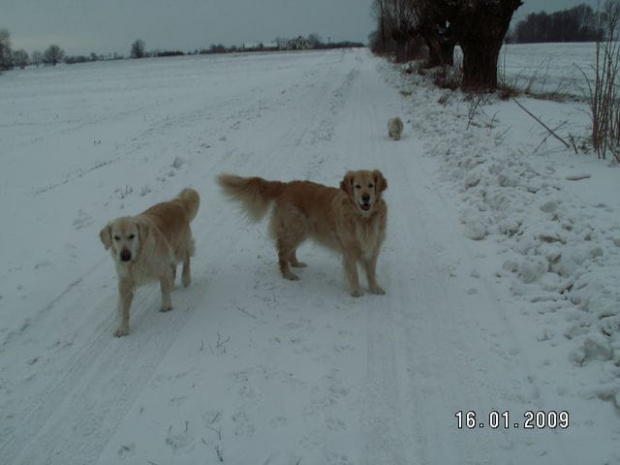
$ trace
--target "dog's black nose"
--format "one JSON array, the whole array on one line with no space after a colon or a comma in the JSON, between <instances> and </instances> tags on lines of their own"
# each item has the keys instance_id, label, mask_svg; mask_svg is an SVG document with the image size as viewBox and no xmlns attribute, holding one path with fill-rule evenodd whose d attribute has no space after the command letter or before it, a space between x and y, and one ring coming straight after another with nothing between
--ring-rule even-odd
<instances>
[{"instance_id":1,"label":"dog's black nose","mask_svg":"<svg viewBox=\"0 0 620 465\"><path fill-rule=\"evenodd\" d=\"M125 249L123 249L120 254L120 257L121 261L126 262L131 260L131 253L129 250Z\"/></svg>"},{"instance_id":2,"label":"dog's black nose","mask_svg":"<svg viewBox=\"0 0 620 465\"><path fill-rule=\"evenodd\" d=\"M362 201L365 203L369 203L370 199L370 195L368 194L363 194L362 197Z\"/></svg>"}]
</instances>

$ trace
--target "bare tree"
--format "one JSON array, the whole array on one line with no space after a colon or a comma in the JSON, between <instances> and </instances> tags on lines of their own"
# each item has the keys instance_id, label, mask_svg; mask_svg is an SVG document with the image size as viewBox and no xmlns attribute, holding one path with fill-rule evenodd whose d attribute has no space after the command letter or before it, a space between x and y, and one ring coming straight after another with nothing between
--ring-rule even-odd
<instances>
[{"instance_id":1,"label":"bare tree","mask_svg":"<svg viewBox=\"0 0 620 465\"><path fill-rule=\"evenodd\" d=\"M34 51L32 54L30 59L31 63L38 67L43 61L43 54L39 51Z\"/></svg>"},{"instance_id":2,"label":"bare tree","mask_svg":"<svg viewBox=\"0 0 620 465\"><path fill-rule=\"evenodd\" d=\"M312 33L308 35L308 40L310 43L313 49L319 48L321 47L323 43L321 38L319 34L315 33Z\"/></svg>"},{"instance_id":3,"label":"bare tree","mask_svg":"<svg viewBox=\"0 0 620 465\"><path fill-rule=\"evenodd\" d=\"M43 55L43 63L50 64L54 66L59 63L63 60L65 54L64 50L57 45L50 45L46 50Z\"/></svg>"},{"instance_id":4,"label":"bare tree","mask_svg":"<svg viewBox=\"0 0 620 465\"><path fill-rule=\"evenodd\" d=\"M432 67L445 65L452 66L454 62L454 51L456 44L456 39L446 18L444 17L435 0L413 0L413 6L417 20L419 33L422 37L428 49L429 55L427 62L427 67Z\"/></svg>"},{"instance_id":5,"label":"bare tree","mask_svg":"<svg viewBox=\"0 0 620 465\"><path fill-rule=\"evenodd\" d=\"M451 35L449 25L436 6L435 0L374 0L372 6L372 12L377 21L377 32L371 36L373 49L385 52L395 49L397 62L420 58L421 40L426 46L429 54L427 66L432 67L440 65L452 65L456 41Z\"/></svg>"},{"instance_id":6,"label":"bare tree","mask_svg":"<svg viewBox=\"0 0 620 465\"><path fill-rule=\"evenodd\" d=\"M396 60L399 62L407 61L408 57L408 47L413 38L418 35L418 19L413 5L416 0L385 0L386 21L396 46Z\"/></svg>"},{"instance_id":7,"label":"bare tree","mask_svg":"<svg viewBox=\"0 0 620 465\"><path fill-rule=\"evenodd\" d=\"M414 38L418 35L417 26L417 20L413 6L415 0L374 0L372 6L372 12L378 22L379 34L375 39L379 39L381 52L386 52L390 50L390 44L393 44L396 52L396 61L401 62L406 61L409 57L409 48Z\"/></svg>"},{"instance_id":8,"label":"bare tree","mask_svg":"<svg viewBox=\"0 0 620 465\"><path fill-rule=\"evenodd\" d=\"M12 57L13 64L21 69L23 69L28 65L29 61L29 56L28 54L25 50L21 49L13 52Z\"/></svg>"},{"instance_id":9,"label":"bare tree","mask_svg":"<svg viewBox=\"0 0 620 465\"><path fill-rule=\"evenodd\" d=\"M464 90L471 91L494 91L497 87L497 64L500 50L514 11L522 5L522 0L435 0L438 14L448 22L453 33L463 52L463 80L461 85Z\"/></svg>"},{"instance_id":10,"label":"bare tree","mask_svg":"<svg viewBox=\"0 0 620 465\"><path fill-rule=\"evenodd\" d=\"M280 50L284 50L286 49L289 42L289 39L281 37L276 37L274 40Z\"/></svg>"},{"instance_id":11,"label":"bare tree","mask_svg":"<svg viewBox=\"0 0 620 465\"><path fill-rule=\"evenodd\" d=\"M453 64L454 47L458 42L463 52L463 76L461 87L468 91L494 91L497 87L497 63L500 51L514 11L522 5L522 0L373 0L373 12L378 19L379 35L384 42L389 38L395 43L397 62L410 58L407 48L412 44L415 37L422 36L429 50L429 66Z\"/></svg>"},{"instance_id":12,"label":"bare tree","mask_svg":"<svg viewBox=\"0 0 620 465\"><path fill-rule=\"evenodd\" d=\"M385 0L373 0L371 9L373 15L376 19L378 24L378 30L376 35L372 38L373 42L371 45L374 51L380 51L384 53L387 51L387 40L386 21Z\"/></svg>"},{"instance_id":13,"label":"bare tree","mask_svg":"<svg viewBox=\"0 0 620 465\"><path fill-rule=\"evenodd\" d=\"M146 57L145 48L145 44L143 40L139 39L138 39L132 44L131 49L130 56L137 59Z\"/></svg>"},{"instance_id":14,"label":"bare tree","mask_svg":"<svg viewBox=\"0 0 620 465\"><path fill-rule=\"evenodd\" d=\"M6 29L0 29L0 70L6 70L12 68L12 55L10 37L10 32Z\"/></svg>"}]
</instances>

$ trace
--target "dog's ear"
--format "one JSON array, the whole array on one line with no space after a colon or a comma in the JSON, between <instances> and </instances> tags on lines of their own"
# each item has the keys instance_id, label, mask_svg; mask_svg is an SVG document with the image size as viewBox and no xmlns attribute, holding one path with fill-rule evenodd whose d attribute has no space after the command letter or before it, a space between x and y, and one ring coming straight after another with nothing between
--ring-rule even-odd
<instances>
[{"instance_id":1,"label":"dog's ear","mask_svg":"<svg viewBox=\"0 0 620 465\"><path fill-rule=\"evenodd\" d=\"M100 239L103 244L105 248L105 250L107 250L111 247L112 243L111 228L111 223L109 223L100 231L99 235Z\"/></svg>"},{"instance_id":2,"label":"dog's ear","mask_svg":"<svg viewBox=\"0 0 620 465\"><path fill-rule=\"evenodd\" d=\"M354 174L352 171L348 171L345 175L340 184L340 189L346 192L347 194L351 195L353 190L352 189Z\"/></svg>"},{"instance_id":3,"label":"dog's ear","mask_svg":"<svg viewBox=\"0 0 620 465\"><path fill-rule=\"evenodd\" d=\"M387 181L383 175L380 170L373 170L373 175L377 191L378 193L382 192L387 189L388 185L387 186Z\"/></svg>"},{"instance_id":4,"label":"dog's ear","mask_svg":"<svg viewBox=\"0 0 620 465\"><path fill-rule=\"evenodd\" d=\"M151 234L150 228L149 224L143 221L136 221L136 226L137 226L140 243L146 242L149 238Z\"/></svg>"}]
</instances>

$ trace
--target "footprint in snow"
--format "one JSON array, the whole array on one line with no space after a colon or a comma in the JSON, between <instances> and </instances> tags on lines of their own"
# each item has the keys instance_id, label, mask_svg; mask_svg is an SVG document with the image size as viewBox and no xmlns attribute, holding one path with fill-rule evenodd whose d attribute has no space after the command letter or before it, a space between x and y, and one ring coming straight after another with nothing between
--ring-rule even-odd
<instances>
[{"instance_id":1,"label":"footprint in snow","mask_svg":"<svg viewBox=\"0 0 620 465\"><path fill-rule=\"evenodd\" d=\"M117 453L119 457L123 459L134 456L135 454L135 444L131 443L132 444L125 444L121 445Z\"/></svg>"},{"instance_id":2,"label":"footprint in snow","mask_svg":"<svg viewBox=\"0 0 620 465\"><path fill-rule=\"evenodd\" d=\"M234 432L235 436L242 437L250 437L254 435L255 431L255 426L248 416L244 411L239 411L232 416L232 419L235 424Z\"/></svg>"},{"instance_id":3,"label":"footprint in snow","mask_svg":"<svg viewBox=\"0 0 620 465\"><path fill-rule=\"evenodd\" d=\"M194 449L195 445L195 439L190 432L189 423L190 422L186 421L184 426L175 432L175 430L172 426L169 428L165 443L175 451L184 451L188 452Z\"/></svg>"},{"instance_id":4,"label":"footprint in snow","mask_svg":"<svg viewBox=\"0 0 620 465\"><path fill-rule=\"evenodd\" d=\"M269 421L269 425L273 428L275 429L283 427L287 425L289 421L286 417L281 416L277 416Z\"/></svg>"},{"instance_id":5,"label":"footprint in snow","mask_svg":"<svg viewBox=\"0 0 620 465\"><path fill-rule=\"evenodd\" d=\"M77 231L87 226L91 225L94 221L93 217L91 216L83 210L79 209L76 217L73 222L73 226Z\"/></svg>"}]
</instances>

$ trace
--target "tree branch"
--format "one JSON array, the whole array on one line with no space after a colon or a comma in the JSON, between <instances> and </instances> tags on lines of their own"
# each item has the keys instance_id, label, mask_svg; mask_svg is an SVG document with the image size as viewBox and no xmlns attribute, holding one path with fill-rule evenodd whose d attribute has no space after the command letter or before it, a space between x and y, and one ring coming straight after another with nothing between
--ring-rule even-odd
<instances>
[{"instance_id":1,"label":"tree branch","mask_svg":"<svg viewBox=\"0 0 620 465\"><path fill-rule=\"evenodd\" d=\"M560 137L550 128L538 118L534 115L521 104L513 97L512 100L525 112L529 115L537 122L542 126L554 137L568 148L570 148L570 145L564 140Z\"/></svg>"}]
</instances>

